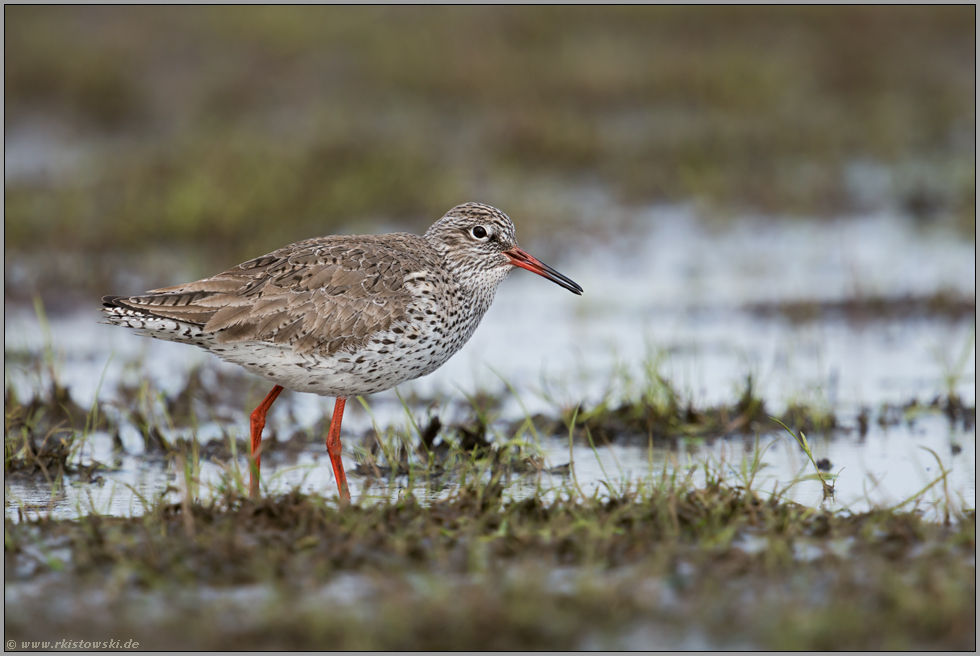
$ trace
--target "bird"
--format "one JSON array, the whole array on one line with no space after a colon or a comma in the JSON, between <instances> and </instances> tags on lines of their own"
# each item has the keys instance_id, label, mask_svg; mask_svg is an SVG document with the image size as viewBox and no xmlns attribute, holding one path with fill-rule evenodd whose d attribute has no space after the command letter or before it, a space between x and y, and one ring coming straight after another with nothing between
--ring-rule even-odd
<instances>
[{"instance_id":1,"label":"bird","mask_svg":"<svg viewBox=\"0 0 980 656\"><path fill-rule=\"evenodd\" d=\"M531 271L580 296L584 288L518 247L513 222L504 212L486 204L471 202L455 206L421 235L406 233L374 235L333 235L300 240L210 277L131 296L107 295L102 298L103 322L128 328L140 335L197 346L275 384L250 416L249 495L259 497L262 434L268 411L284 389L336 398L325 442L342 503L351 499L342 460L341 427L346 399L380 392L436 371L469 340L493 301L499 284L517 267Z\"/></svg>"}]
</instances>

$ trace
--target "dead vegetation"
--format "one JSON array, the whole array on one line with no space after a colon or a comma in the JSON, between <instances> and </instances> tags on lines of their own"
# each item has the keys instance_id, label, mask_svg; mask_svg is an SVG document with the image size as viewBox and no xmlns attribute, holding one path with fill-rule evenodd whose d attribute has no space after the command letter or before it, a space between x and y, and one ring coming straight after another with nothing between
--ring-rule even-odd
<instances>
[{"instance_id":1,"label":"dead vegetation","mask_svg":"<svg viewBox=\"0 0 980 656\"><path fill-rule=\"evenodd\" d=\"M60 384L41 388L28 403L5 389L5 474L48 478L53 494L63 476L91 479L92 462L81 463L76 454L95 429L112 433L123 421L160 436L161 450L145 457L175 462L175 480L154 496L143 497L138 517L87 515L55 521L41 503L18 506L5 521L5 632L21 645L57 634L92 640L123 634L152 649L476 649L672 648L694 635L701 645L771 649L975 649L975 514L936 494L938 523L923 519L924 493L900 507L855 514L810 508L785 500L785 490L760 491L753 485L762 457L746 462L737 482L704 464L696 485L693 471L667 470L645 481L599 487L588 496L578 486L571 463L553 468L559 487L544 488L543 467L532 440L554 434L595 444L650 436L665 440L726 434L759 435L772 422L749 377L732 403L708 409L683 400L664 375L642 379L622 401L509 423L497 419L502 393L483 393L467 406L450 407L422 397L403 400L407 426L374 429L352 443L358 473L370 480L400 482L349 507L296 491L252 501L231 465L215 487L198 481L202 460L227 462L247 449L233 434L199 445L194 426L233 411L233 396L253 393L240 381L224 381L235 394L222 398L207 391L210 372L192 372L186 385L168 394L145 385L123 392L122 408L98 403L85 413ZM944 395L931 402L866 412L865 421L914 422L925 413L944 413L957 424L976 415L956 397ZM322 447L320 425L266 438L269 459L284 461ZM818 406L796 405L786 415L821 481L832 490L834 477L811 454L797 427L826 421ZM946 470L933 484L945 487Z\"/></svg>"},{"instance_id":2,"label":"dead vegetation","mask_svg":"<svg viewBox=\"0 0 980 656\"><path fill-rule=\"evenodd\" d=\"M106 427L106 415L84 410L73 401L68 390L53 379L42 393L35 396L26 404L20 402L12 388L5 388L4 437L4 474L41 475L50 481L75 471L75 463L70 461L81 436L88 431Z\"/></svg>"},{"instance_id":3,"label":"dead vegetation","mask_svg":"<svg viewBox=\"0 0 980 656\"><path fill-rule=\"evenodd\" d=\"M975 514L966 512L947 527L927 522L914 513L883 511L847 516L810 509L713 480L701 490L666 479L650 488L585 499L567 490L509 501L487 484L461 486L447 498L422 504L414 496L340 508L297 492L254 502L225 489L217 498L180 504L154 503L138 518L85 517L69 521L35 520L5 523L5 553L8 604L5 626L8 637L26 641L63 630L82 637L99 633L135 636L148 648L572 649L594 640L612 645L636 623L701 632L719 645L748 643L759 648L834 649L942 648L969 649L975 645ZM48 609L55 595L72 608L94 593L106 604L83 614L80 609L52 616ZM31 581L46 591L32 596Z\"/></svg>"},{"instance_id":4,"label":"dead vegetation","mask_svg":"<svg viewBox=\"0 0 980 656\"><path fill-rule=\"evenodd\" d=\"M772 417L764 400L758 396L752 376L745 377L737 398L733 403L709 407L700 407L680 393L659 371L651 370L639 391L617 401L608 398L593 406L582 406L564 410L559 418L539 415L531 419L541 433L558 435L570 431L576 439L600 445L621 442L673 441L682 438L714 439L731 435L756 435L780 430L780 425L775 419L809 433L830 431L839 428L838 419L832 410L818 405L799 402L790 403L780 417ZM524 422L513 422L512 429L518 429Z\"/></svg>"}]
</instances>

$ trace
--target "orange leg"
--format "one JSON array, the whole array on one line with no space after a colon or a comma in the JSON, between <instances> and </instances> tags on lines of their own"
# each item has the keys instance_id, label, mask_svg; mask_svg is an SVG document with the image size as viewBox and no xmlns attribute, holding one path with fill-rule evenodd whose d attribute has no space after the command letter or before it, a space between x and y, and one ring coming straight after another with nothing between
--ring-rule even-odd
<instances>
[{"instance_id":1,"label":"orange leg","mask_svg":"<svg viewBox=\"0 0 980 656\"><path fill-rule=\"evenodd\" d=\"M251 439L250 457L254 464L250 462L249 490L251 498L259 498L259 476L261 456L261 446L262 432L266 423L266 414L283 389L283 386L276 385L269 393L262 402L250 415Z\"/></svg>"},{"instance_id":2,"label":"orange leg","mask_svg":"<svg viewBox=\"0 0 980 656\"><path fill-rule=\"evenodd\" d=\"M326 441L326 445L339 489L341 503L350 501L350 495L341 457L342 446L340 439L340 432L346 399L342 397L337 397L329 431Z\"/></svg>"}]
</instances>

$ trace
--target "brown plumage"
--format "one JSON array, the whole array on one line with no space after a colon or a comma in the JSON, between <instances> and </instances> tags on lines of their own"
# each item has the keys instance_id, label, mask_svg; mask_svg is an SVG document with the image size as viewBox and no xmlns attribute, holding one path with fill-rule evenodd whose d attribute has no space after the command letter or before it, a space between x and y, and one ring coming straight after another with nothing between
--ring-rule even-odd
<instances>
[{"instance_id":1,"label":"brown plumage","mask_svg":"<svg viewBox=\"0 0 980 656\"><path fill-rule=\"evenodd\" d=\"M159 317L203 326L203 332L214 335L217 343L263 341L290 346L296 353L329 355L341 351L353 352L365 345L373 332L386 331L395 323L405 321L413 296L403 282L413 272L438 268L436 254L420 236L402 233L379 236L330 236L298 242L199 281L152 290L141 296L104 298L107 304L126 307Z\"/></svg>"},{"instance_id":2,"label":"brown plumage","mask_svg":"<svg viewBox=\"0 0 980 656\"><path fill-rule=\"evenodd\" d=\"M327 445L343 499L348 495L340 455L339 428L346 397L377 392L436 370L468 340L492 302L497 286L515 266L531 270L580 295L582 287L518 248L511 219L495 208L470 202L452 209L422 236L400 233L371 236L328 236L297 242L200 281L153 290L138 296L105 296L102 301L108 322L154 337L197 345L276 383L276 387L252 415L252 443L256 474L259 465L258 450L266 412L283 387L338 397ZM252 494L257 494L258 476L252 476Z\"/></svg>"}]
</instances>

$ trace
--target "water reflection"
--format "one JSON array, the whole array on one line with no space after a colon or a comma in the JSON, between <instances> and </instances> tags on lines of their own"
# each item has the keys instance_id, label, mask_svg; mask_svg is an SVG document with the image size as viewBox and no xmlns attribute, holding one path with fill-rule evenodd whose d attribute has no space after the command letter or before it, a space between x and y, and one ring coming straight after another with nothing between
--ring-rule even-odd
<instances>
[{"instance_id":1,"label":"water reflection","mask_svg":"<svg viewBox=\"0 0 980 656\"><path fill-rule=\"evenodd\" d=\"M663 375L698 406L731 402L743 378L749 373L773 414L800 400L834 409L846 430L856 428L859 411L953 391L970 407L976 400L973 319L923 315L907 319L854 321L838 316L801 323L745 312L745 305L786 300L833 301L871 293L881 296L934 293L975 295L975 248L942 232L926 232L892 217L853 218L830 223L745 221L725 230L711 230L682 208L662 208L635 215L633 238L571 253L555 263L590 290L583 298L555 293L550 285L531 276L515 275L503 285L477 334L458 355L434 374L399 388L403 395L443 399L438 409L448 414L451 401L486 388L503 392L504 402L496 414L501 422L599 400L607 393L624 393L626 379L642 380L644 363L657 358ZM928 446L951 471L946 489L958 504L975 505L975 428L951 427L943 417L927 416L886 429L874 426L863 439L848 430L827 437L813 436L817 458L828 458L837 477L835 507L855 510L902 501L934 481L940 470ZM120 388L150 378L156 389L171 393L182 388L192 367L234 377L238 370L188 346L145 339L100 323L94 309L51 319L51 340L60 355L58 375L80 407L118 398ZM754 439L736 438L653 447L621 445L571 448L560 439L541 442L548 467L573 461L578 487L590 495L605 481L614 487L646 480L665 470L686 472L707 461L733 480L756 447ZM7 480L6 517L16 516L19 509L69 516L89 509L117 514L140 513L141 501L177 485L171 462L143 458L140 433L123 422L119 436L125 448L120 469L104 474L105 484L72 483L52 498L48 485ZM271 492L295 486L330 496L335 493L332 476L317 442L292 463L268 463L265 479ZM788 436L760 435L766 466L755 480L762 489L782 488L811 466ZM370 397L373 418L353 403L344 424L345 443L373 426L405 425L407 418L394 391ZM269 426L285 436L298 427L309 428L329 412L329 401L298 393L274 407ZM30 310L6 308L4 349L8 354L43 352L44 334ZM248 399L237 389L225 411L234 424L203 421L195 430L200 441L244 434ZM26 399L38 385L34 372L8 357L5 382ZM397 479L393 486L354 479L352 493L366 498L395 494L409 482ZM809 505L823 504L819 481L804 481L787 490L787 497ZM111 440L97 433L84 457L111 463ZM543 473L541 482L515 481L509 493L518 496L523 485L550 487L574 484L568 479ZM204 484L216 484L223 470L205 462L201 474ZM264 393L265 383L254 378L255 394ZM936 485L924 498L945 494ZM502 379L513 386L518 396L508 393Z\"/></svg>"}]
</instances>

